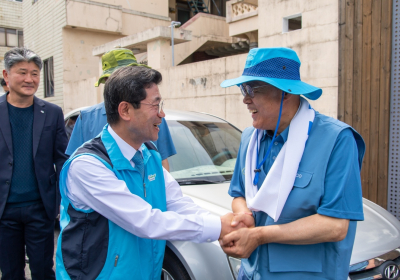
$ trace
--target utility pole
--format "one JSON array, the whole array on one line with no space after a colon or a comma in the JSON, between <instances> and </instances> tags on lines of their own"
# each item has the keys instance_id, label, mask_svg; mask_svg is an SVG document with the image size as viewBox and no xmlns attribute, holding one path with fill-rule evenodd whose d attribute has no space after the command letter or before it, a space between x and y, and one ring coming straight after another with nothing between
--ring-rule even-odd
<instances>
[{"instance_id":1,"label":"utility pole","mask_svg":"<svg viewBox=\"0 0 400 280\"><path fill-rule=\"evenodd\" d=\"M181 23L176 21L172 21L170 26L168 27L171 27L171 42L172 58L172 66L174 66L174 28L180 26L181 24Z\"/></svg>"}]
</instances>

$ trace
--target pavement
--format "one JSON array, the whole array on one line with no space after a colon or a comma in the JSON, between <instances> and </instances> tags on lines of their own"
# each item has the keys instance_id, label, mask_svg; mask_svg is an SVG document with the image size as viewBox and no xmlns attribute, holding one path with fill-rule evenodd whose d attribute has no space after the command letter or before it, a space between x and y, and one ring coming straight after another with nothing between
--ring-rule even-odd
<instances>
[{"instance_id":1,"label":"pavement","mask_svg":"<svg viewBox=\"0 0 400 280\"><path fill-rule=\"evenodd\" d=\"M55 246L53 258L54 263L55 265L55 255L57 247L57 241L60 231L59 229L55 229L54 234L54 240ZM29 267L29 263L27 263L25 269L25 274L26 280L32 280L31 275L31 273ZM0 280L2 275L1 271L0 270ZM55 268L53 265L53 270L55 270Z\"/></svg>"}]
</instances>

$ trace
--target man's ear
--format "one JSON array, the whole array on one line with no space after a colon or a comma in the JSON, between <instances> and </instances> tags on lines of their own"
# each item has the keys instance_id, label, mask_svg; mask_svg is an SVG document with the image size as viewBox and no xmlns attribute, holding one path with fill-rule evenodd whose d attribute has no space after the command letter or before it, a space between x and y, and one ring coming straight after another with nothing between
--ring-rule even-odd
<instances>
[{"instance_id":1,"label":"man's ear","mask_svg":"<svg viewBox=\"0 0 400 280\"><path fill-rule=\"evenodd\" d=\"M8 74L6 70L4 69L2 73L3 75L3 77L6 82L6 83L8 87Z\"/></svg>"},{"instance_id":2,"label":"man's ear","mask_svg":"<svg viewBox=\"0 0 400 280\"><path fill-rule=\"evenodd\" d=\"M124 101L120 103L118 107L118 111L119 115L122 120L129 121L131 118L130 114L130 110L133 110L133 106L129 103Z\"/></svg>"},{"instance_id":3,"label":"man's ear","mask_svg":"<svg viewBox=\"0 0 400 280\"><path fill-rule=\"evenodd\" d=\"M292 94L285 92L284 95L284 101L286 100L298 98L301 96L293 94Z\"/></svg>"}]
</instances>

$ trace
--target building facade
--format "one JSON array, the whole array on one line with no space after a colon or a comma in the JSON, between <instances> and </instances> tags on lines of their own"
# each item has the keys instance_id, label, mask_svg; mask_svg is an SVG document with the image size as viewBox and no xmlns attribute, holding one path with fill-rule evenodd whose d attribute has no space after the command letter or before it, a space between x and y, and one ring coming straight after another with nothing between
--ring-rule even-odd
<instances>
[{"instance_id":1,"label":"building facade","mask_svg":"<svg viewBox=\"0 0 400 280\"><path fill-rule=\"evenodd\" d=\"M37 93L38 97L43 98L60 106L67 112L75 108L98 103L102 93L93 86L99 74L99 59L91 54L94 47L119 38L136 33L153 26L167 26L170 21L168 14L168 3L164 1L141 2L136 0L124 1L89 1L73 0L63 1L39 0L37 1L23 1L23 25L25 29L25 45L39 54L45 62L45 66L42 72L42 80Z\"/></svg>"},{"instance_id":2,"label":"building facade","mask_svg":"<svg viewBox=\"0 0 400 280\"><path fill-rule=\"evenodd\" d=\"M5 0L0 0L0 66L0 80L3 76L2 72L3 68L4 54L13 47L23 45L23 33L22 10L22 2L17 1ZM0 89L0 94L4 92L1 87Z\"/></svg>"}]
</instances>

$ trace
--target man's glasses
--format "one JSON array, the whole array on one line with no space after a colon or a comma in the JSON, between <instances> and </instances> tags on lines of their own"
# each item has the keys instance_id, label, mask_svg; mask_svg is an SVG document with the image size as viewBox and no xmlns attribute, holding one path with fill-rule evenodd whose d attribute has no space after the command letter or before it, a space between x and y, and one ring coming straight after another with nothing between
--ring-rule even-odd
<instances>
[{"instance_id":1,"label":"man's glasses","mask_svg":"<svg viewBox=\"0 0 400 280\"><path fill-rule=\"evenodd\" d=\"M140 104L151 105L149 106L154 106L158 107L158 114L160 114L163 109L164 105L164 100L162 100L158 103L160 104L152 104L148 103L140 102Z\"/></svg>"},{"instance_id":2,"label":"man's glasses","mask_svg":"<svg viewBox=\"0 0 400 280\"><path fill-rule=\"evenodd\" d=\"M241 92L244 97L246 97L247 94L248 96L249 94L250 98L254 98L254 90L258 88L269 86L268 84L264 85L258 86L253 87L245 83L243 83L239 86L241 91Z\"/></svg>"}]
</instances>

